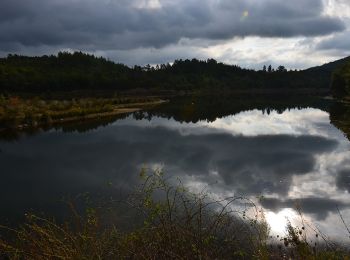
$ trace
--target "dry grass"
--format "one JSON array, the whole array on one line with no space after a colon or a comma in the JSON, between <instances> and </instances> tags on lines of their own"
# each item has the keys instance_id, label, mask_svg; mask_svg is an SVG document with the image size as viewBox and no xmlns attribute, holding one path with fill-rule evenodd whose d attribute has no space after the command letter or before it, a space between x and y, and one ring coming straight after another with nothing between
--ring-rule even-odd
<instances>
[{"instance_id":1,"label":"dry grass","mask_svg":"<svg viewBox=\"0 0 350 260\"><path fill-rule=\"evenodd\" d=\"M17 96L0 96L0 126L11 128L35 127L39 125L51 125L49 124L65 121L72 121L86 118L107 116L122 113L132 112L149 105L156 105L162 102L160 99L152 97L136 98L138 97L86 98L65 100L44 100L37 97L24 99Z\"/></svg>"},{"instance_id":2,"label":"dry grass","mask_svg":"<svg viewBox=\"0 0 350 260\"><path fill-rule=\"evenodd\" d=\"M323 246L316 250L315 245L310 245L303 228L292 227L289 223L287 227L286 237L282 238L277 249L269 244L269 228L265 220L263 212L250 201L239 197L231 197L219 201L213 200L205 193L195 194L184 188L180 181L174 185L159 171L153 174L149 174L144 170L141 174L144 183L124 202L131 208L138 211L143 222L142 226L137 226L131 231L126 231L111 223L104 223L95 209L88 208L83 216L79 215L71 203L73 219L65 224L58 224L54 221L33 215L27 215L27 221L21 228L14 230L3 227L3 234L7 233L8 239L0 240L0 249L4 258L15 259L349 259L346 251L336 247ZM253 213L251 218L246 215L248 211Z\"/></svg>"}]
</instances>

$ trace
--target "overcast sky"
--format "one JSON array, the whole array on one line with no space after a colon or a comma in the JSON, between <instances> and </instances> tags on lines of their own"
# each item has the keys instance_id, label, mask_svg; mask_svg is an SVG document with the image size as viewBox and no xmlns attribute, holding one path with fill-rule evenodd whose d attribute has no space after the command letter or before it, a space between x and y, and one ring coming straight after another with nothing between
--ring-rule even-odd
<instances>
[{"instance_id":1,"label":"overcast sky","mask_svg":"<svg viewBox=\"0 0 350 260\"><path fill-rule=\"evenodd\" d=\"M275 0L0 0L0 56L15 53L30 55L52 54L62 50L72 51L79 50L106 57L112 60L130 65L138 64L143 65L148 63L153 64L169 62L179 58L213 58L226 63L247 67L260 68L263 64L284 65L289 68L304 68L320 64L350 55L350 0L295 0L291 1Z\"/></svg>"}]
</instances>

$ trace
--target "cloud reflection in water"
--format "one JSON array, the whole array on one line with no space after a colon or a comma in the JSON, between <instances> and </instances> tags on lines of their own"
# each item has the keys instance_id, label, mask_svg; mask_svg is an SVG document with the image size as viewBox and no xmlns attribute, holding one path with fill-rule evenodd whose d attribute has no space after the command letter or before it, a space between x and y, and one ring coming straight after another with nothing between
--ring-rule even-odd
<instances>
[{"instance_id":1,"label":"cloud reflection in water","mask_svg":"<svg viewBox=\"0 0 350 260\"><path fill-rule=\"evenodd\" d=\"M254 110L223 118L210 123L202 121L195 124L187 124L160 118L154 118L150 121L144 120L137 121L131 117L118 121L104 128L81 134L52 131L21 140L15 143L1 143L0 165L2 166L2 181L0 185L0 201L9 217L30 209L55 211L53 204L63 195L80 193L88 191L93 194L104 194L106 185L110 181L122 189L132 188L137 182L139 169L144 165L163 165L166 174L180 177L185 183L194 187L208 184L210 192L219 196L230 194L237 194L254 198L263 194L267 198L261 202L271 220L285 218L286 212L292 217L291 209L295 203L299 203L306 217L322 227L331 235L341 235L339 230L331 225L341 226L340 222L336 220L336 204L340 208L345 216L350 216L349 177L350 162L349 143L339 131L329 123L328 113L312 108L299 110L293 109L280 114L273 112L269 114Z\"/></svg>"}]
</instances>

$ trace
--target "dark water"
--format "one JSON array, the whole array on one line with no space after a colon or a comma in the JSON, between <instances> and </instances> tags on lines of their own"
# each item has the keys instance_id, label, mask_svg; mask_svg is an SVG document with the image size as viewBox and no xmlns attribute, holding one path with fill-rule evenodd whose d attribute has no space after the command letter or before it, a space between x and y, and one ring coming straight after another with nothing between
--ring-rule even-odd
<instances>
[{"instance_id":1,"label":"dark water","mask_svg":"<svg viewBox=\"0 0 350 260\"><path fill-rule=\"evenodd\" d=\"M343 133L331 123L328 104L322 101L289 104L279 103L267 107L266 102L257 102L247 107L241 105L236 99L228 100L224 104L219 100L214 101L190 99L170 103L156 110L129 115L124 118L112 119L102 122L75 124L34 134L11 135L7 134L0 143L0 191L1 221L8 222L20 220L26 211L43 212L48 215L61 216L64 210L61 201L63 197L72 197L87 192L95 196L112 196L134 187L137 183L139 170L145 166L151 169L162 168L167 175L180 177L184 184L194 190L201 190L205 187L215 197L242 195L258 202L257 196L265 196L261 203L273 231L282 232L286 224L286 218L297 223L299 218L294 208L297 203L302 209L305 219L332 237L338 239L346 238L347 234L338 214L338 208L346 221L350 219L350 143Z\"/></svg>"}]
</instances>

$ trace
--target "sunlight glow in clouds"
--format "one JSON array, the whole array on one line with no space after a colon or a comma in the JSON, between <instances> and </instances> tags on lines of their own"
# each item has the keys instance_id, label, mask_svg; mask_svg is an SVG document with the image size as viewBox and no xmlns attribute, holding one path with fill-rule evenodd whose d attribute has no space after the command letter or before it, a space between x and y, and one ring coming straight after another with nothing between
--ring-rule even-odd
<instances>
[{"instance_id":1,"label":"sunlight glow in clouds","mask_svg":"<svg viewBox=\"0 0 350 260\"><path fill-rule=\"evenodd\" d=\"M242 14L241 19L241 21L244 21L247 17L248 19L249 13L248 11L244 11Z\"/></svg>"},{"instance_id":2,"label":"sunlight glow in clouds","mask_svg":"<svg viewBox=\"0 0 350 260\"><path fill-rule=\"evenodd\" d=\"M336 16L349 19L350 9L350 5L348 0L324 0L324 6L325 4L324 13L325 15Z\"/></svg>"},{"instance_id":3,"label":"sunlight glow in clouds","mask_svg":"<svg viewBox=\"0 0 350 260\"><path fill-rule=\"evenodd\" d=\"M286 227L289 221L293 224L297 221L295 221L298 217L298 216L294 210L292 209L287 208L280 211L277 213L271 212L271 211L266 213L265 217L267 222L271 228L272 232L280 235L285 233Z\"/></svg>"}]
</instances>

